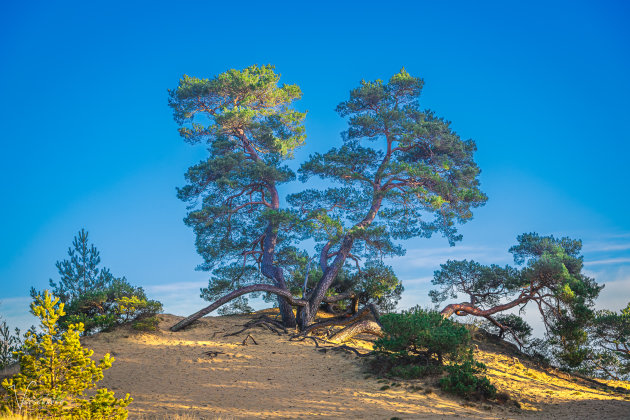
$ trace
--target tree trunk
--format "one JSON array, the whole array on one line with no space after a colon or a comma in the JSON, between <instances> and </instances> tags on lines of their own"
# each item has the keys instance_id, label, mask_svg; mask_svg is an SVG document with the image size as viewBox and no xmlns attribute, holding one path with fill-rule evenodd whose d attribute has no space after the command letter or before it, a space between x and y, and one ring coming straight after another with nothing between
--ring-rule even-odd
<instances>
[{"instance_id":1,"label":"tree trunk","mask_svg":"<svg viewBox=\"0 0 630 420\"><path fill-rule=\"evenodd\" d=\"M275 286L288 291L284 277L282 268L273 263L275 252L275 248L277 241L277 224L270 222L266 229L265 234L261 271L264 276L273 280ZM292 306L286 299L279 295L277 295L279 309L282 319L283 324L285 328L296 328L296 319L294 315ZM277 192L274 186L272 203L277 210L278 204Z\"/></svg>"},{"instance_id":2,"label":"tree trunk","mask_svg":"<svg viewBox=\"0 0 630 420\"><path fill-rule=\"evenodd\" d=\"M175 332L184 328L203 316L213 311L228 302L244 294L255 292L269 292L283 297L284 301L288 302L289 305L294 305L299 307L307 305L307 301L299 299L295 299L289 291L281 288L266 284L257 284L255 285L247 286L232 292L217 300L210 305L184 319L171 327L170 330Z\"/></svg>"}]
</instances>

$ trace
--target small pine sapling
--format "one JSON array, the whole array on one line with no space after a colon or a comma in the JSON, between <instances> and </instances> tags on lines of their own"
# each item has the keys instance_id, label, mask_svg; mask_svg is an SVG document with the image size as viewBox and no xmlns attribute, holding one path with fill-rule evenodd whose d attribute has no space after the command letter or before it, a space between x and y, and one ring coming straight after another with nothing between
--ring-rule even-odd
<instances>
[{"instance_id":1,"label":"small pine sapling","mask_svg":"<svg viewBox=\"0 0 630 420\"><path fill-rule=\"evenodd\" d=\"M103 371L111 367L114 360L108 353L96 364L91 358L93 351L82 347L79 337L84 328L82 324L72 324L61 334L60 339L56 340L59 335L58 324L60 317L64 316L64 304L46 290L43 296L37 295L31 305L31 311L40 319L42 334L34 334L31 330L27 333L23 348L17 355L20 363L20 373L1 383L7 394L1 403L4 409L20 415L29 415L46 418L99 419L126 419L128 415L126 407L133 401L128 393L123 399L116 399L113 392L106 389L99 389L90 397L85 396L85 391L95 388L95 383L103 378Z\"/></svg>"}]
</instances>

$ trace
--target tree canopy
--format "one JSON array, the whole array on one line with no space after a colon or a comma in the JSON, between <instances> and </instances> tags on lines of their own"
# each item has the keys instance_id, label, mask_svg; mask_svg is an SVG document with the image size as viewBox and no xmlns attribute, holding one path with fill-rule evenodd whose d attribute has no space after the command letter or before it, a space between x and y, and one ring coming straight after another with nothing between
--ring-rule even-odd
<instances>
[{"instance_id":1,"label":"tree canopy","mask_svg":"<svg viewBox=\"0 0 630 420\"><path fill-rule=\"evenodd\" d=\"M362 81L336 109L348 122L341 146L322 153L314 153L299 169L299 179L305 183L312 177L324 178L330 187L326 189L308 188L286 197L287 207L282 208L277 185L294 180L295 174L285 165L294 150L305 141L303 122L306 114L290 107L302 94L296 85L278 85L279 77L272 66L251 66L243 70L230 70L209 80L184 76L176 89L170 91L170 103L182 135L188 142L204 142L208 147L208 158L189 169L186 175L188 184L177 192L191 207L185 222L195 230L197 249L204 259L201 269L213 270L209 286L203 293L215 303L172 328L177 329L200 316L248 293L264 292L278 295L283 321L287 326L296 325L290 305L297 306L297 325L303 329L311 323L322 302L336 300L328 292L343 269L359 272L387 256L403 255L404 249L395 241L441 233L452 244L461 239L455 225L472 219L472 209L484 204L487 198L479 189L479 169L473 158L476 147L474 141L461 139L452 129L449 122L429 110L421 110L419 100L424 82L403 69L388 80ZM310 253L302 250L306 239L314 240L321 274L316 284L296 295L288 288L288 278Z\"/></svg>"}]
</instances>

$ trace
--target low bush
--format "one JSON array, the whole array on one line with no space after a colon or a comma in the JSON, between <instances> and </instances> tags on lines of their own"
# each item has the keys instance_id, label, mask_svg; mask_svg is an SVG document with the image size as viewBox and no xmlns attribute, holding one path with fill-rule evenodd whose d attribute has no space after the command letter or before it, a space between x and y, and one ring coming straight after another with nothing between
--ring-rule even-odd
<instances>
[{"instance_id":1,"label":"low bush","mask_svg":"<svg viewBox=\"0 0 630 420\"><path fill-rule=\"evenodd\" d=\"M486 366L479 362L474 361L471 354L469 358L461 363L446 366L447 376L440 379L440 387L445 391L467 398L482 398L491 399L495 397L497 393L496 387L490 383L487 377L482 375L486 370Z\"/></svg>"},{"instance_id":2,"label":"low bush","mask_svg":"<svg viewBox=\"0 0 630 420\"><path fill-rule=\"evenodd\" d=\"M386 374L406 379L412 379L442 372L442 367L445 361L458 361L463 355L467 354L470 344L470 335L465 327L441 316L438 312L425 310L417 307L407 311L386 314L381 317L382 328L385 335L374 343L374 348L377 354L372 360L371 368L381 374Z\"/></svg>"},{"instance_id":3,"label":"low bush","mask_svg":"<svg viewBox=\"0 0 630 420\"><path fill-rule=\"evenodd\" d=\"M426 361L426 364L437 364L442 365L445 360L457 360L467 353L470 343L470 334L464 326L444 317L439 312L424 310L416 306L410 310L399 313L386 314L380 319L385 336L375 342L374 347L377 352L385 353L402 360L419 359Z\"/></svg>"}]
</instances>

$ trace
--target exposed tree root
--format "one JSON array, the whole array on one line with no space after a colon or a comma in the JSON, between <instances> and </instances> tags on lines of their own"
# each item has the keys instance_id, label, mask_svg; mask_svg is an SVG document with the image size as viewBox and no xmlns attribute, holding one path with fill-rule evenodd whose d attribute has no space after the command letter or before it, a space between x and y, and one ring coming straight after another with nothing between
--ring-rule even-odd
<instances>
[{"instance_id":1,"label":"exposed tree root","mask_svg":"<svg viewBox=\"0 0 630 420\"><path fill-rule=\"evenodd\" d=\"M329 339L331 342L340 343L348 340L360 334L369 334L374 335L379 337L383 337L383 333L380 325L374 321L367 319L365 319L349 325L333 335Z\"/></svg>"},{"instance_id":2,"label":"exposed tree root","mask_svg":"<svg viewBox=\"0 0 630 420\"><path fill-rule=\"evenodd\" d=\"M290 337L289 341L304 341L307 339L313 340L315 344L316 348L320 348L320 342L327 344L336 344L316 336L299 335L295 335L291 337Z\"/></svg>"},{"instance_id":3,"label":"exposed tree root","mask_svg":"<svg viewBox=\"0 0 630 420\"><path fill-rule=\"evenodd\" d=\"M235 336L249 329L256 327L260 327L265 328L270 331L280 336L285 332L286 335L287 331L282 324L282 323L276 320L270 318L265 315L263 315L255 319L251 320L244 324L242 329L238 331L231 333L225 334L223 337Z\"/></svg>"},{"instance_id":4,"label":"exposed tree root","mask_svg":"<svg viewBox=\"0 0 630 420\"><path fill-rule=\"evenodd\" d=\"M379 319L380 321L380 315L375 305L371 304L363 308L355 314L351 316L346 315L318 322L310 325L302 331L301 335L305 335L311 333L316 330L328 327L347 325L358 321L371 313L373 316L376 323L380 326Z\"/></svg>"},{"instance_id":5,"label":"exposed tree root","mask_svg":"<svg viewBox=\"0 0 630 420\"><path fill-rule=\"evenodd\" d=\"M356 348L343 344L345 345L329 347L323 347L318 351L325 352L329 350L336 351L344 351L350 353L352 353L359 357L366 357L373 354L374 352L363 353L359 352Z\"/></svg>"}]
</instances>

